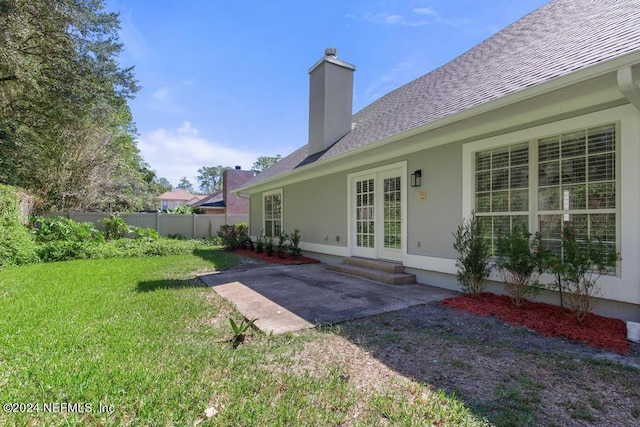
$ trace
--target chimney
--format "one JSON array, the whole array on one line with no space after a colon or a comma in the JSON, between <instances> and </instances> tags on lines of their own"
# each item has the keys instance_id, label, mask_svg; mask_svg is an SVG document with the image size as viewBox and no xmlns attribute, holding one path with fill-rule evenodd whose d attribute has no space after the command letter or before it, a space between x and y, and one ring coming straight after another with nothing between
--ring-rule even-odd
<instances>
[{"instance_id":1,"label":"chimney","mask_svg":"<svg viewBox=\"0 0 640 427\"><path fill-rule=\"evenodd\" d=\"M337 59L337 50L333 48L326 48L324 57L317 62L309 71L310 79L309 114L309 130L308 155L312 155L326 150L350 131L352 127L353 91L353 74L355 66Z\"/></svg>"}]
</instances>

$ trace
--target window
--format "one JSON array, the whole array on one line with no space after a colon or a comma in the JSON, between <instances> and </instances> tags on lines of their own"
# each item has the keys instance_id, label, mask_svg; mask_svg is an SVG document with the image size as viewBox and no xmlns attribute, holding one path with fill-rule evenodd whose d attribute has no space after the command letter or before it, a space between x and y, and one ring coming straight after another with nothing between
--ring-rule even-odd
<instances>
[{"instance_id":1,"label":"window","mask_svg":"<svg viewBox=\"0 0 640 427\"><path fill-rule=\"evenodd\" d=\"M278 237L282 231L282 190L276 190L268 193L264 193L263 205L264 225L264 234L268 237Z\"/></svg>"},{"instance_id":2,"label":"window","mask_svg":"<svg viewBox=\"0 0 640 427\"><path fill-rule=\"evenodd\" d=\"M161 203L161 209L164 210L168 210L168 201L166 200L162 200Z\"/></svg>"},{"instance_id":3,"label":"window","mask_svg":"<svg viewBox=\"0 0 640 427\"><path fill-rule=\"evenodd\" d=\"M522 143L476 153L475 162L476 175L475 180L475 210L488 239L490 239L493 253L497 237L502 234L507 233L517 224L528 226L529 202L529 150L528 143Z\"/></svg>"},{"instance_id":4,"label":"window","mask_svg":"<svg viewBox=\"0 0 640 427\"><path fill-rule=\"evenodd\" d=\"M538 202L539 226L543 238L554 251L560 254L562 228L568 226L574 228L578 240L583 238L600 239L615 250L616 244L616 184L615 125L607 125L541 139L538 143Z\"/></svg>"},{"instance_id":5,"label":"window","mask_svg":"<svg viewBox=\"0 0 640 427\"><path fill-rule=\"evenodd\" d=\"M526 142L475 152L475 179L474 208L494 249L497 237L508 232L517 224L528 225L535 222L547 246L560 254L562 227L572 226L576 231L578 238L599 239L616 249L616 124L611 124L555 135ZM529 170L536 171L530 176Z\"/></svg>"}]
</instances>

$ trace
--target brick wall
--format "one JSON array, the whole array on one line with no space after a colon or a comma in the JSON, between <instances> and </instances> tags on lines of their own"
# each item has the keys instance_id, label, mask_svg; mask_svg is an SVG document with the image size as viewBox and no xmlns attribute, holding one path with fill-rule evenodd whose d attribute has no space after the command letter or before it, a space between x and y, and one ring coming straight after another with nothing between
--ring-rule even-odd
<instances>
[{"instance_id":1,"label":"brick wall","mask_svg":"<svg viewBox=\"0 0 640 427\"><path fill-rule=\"evenodd\" d=\"M233 194L232 191L250 180L255 174L251 171L245 171L237 169L228 169L223 172L223 191L227 214L248 214L249 210L249 203L248 199L239 197Z\"/></svg>"}]
</instances>

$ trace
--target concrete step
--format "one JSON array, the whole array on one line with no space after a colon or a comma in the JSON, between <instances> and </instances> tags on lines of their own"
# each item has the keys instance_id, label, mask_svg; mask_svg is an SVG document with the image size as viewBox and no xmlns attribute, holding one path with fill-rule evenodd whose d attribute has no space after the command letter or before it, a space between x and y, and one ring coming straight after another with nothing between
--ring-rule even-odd
<instances>
[{"instance_id":1,"label":"concrete step","mask_svg":"<svg viewBox=\"0 0 640 427\"><path fill-rule=\"evenodd\" d=\"M389 284L397 285L408 284L412 284L416 283L416 276L411 274L391 272L372 269L355 265L346 264L342 263L343 264L334 264L326 266L330 270L365 278Z\"/></svg>"},{"instance_id":2,"label":"concrete step","mask_svg":"<svg viewBox=\"0 0 640 427\"><path fill-rule=\"evenodd\" d=\"M343 263L349 265L361 267L374 270L389 272L394 273L404 273L404 266L400 263L384 261L372 259L363 258L355 257L350 257L348 258L343 258Z\"/></svg>"}]
</instances>

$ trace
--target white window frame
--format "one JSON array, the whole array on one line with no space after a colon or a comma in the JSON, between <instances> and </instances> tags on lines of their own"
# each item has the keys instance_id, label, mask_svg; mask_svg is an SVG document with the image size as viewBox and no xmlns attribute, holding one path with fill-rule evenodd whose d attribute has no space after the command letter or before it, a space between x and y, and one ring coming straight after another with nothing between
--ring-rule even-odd
<instances>
[{"instance_id":1,"label":"white window frame","mask_svg":"<svg viewBox=\"0 0 640 427\"><path fill-rule=\"evenodd\" d=\"M283 221L284 214L283 209L283 193L282 188L274 190L265 192L262 195L262 229L265 237L278 237L277 235L274 235L269 236L267 233L267 221L271 221L273 222L280 221L280 230L283 231L284 230ZM267 218L267 214L266 210L267 204L266 198L275 195L280 195L280 219L272 218ZM274 228L272 227L272 234L273 234Z\"/></svg>"},{"instance_id":2,"label":"white window frame","mask_svg":"<svg viewBox=\"0 0 640 427\"><path fill-rule=\"evenodd\" d=\"M475 167L476 153L505 146L513 145L525 141L529 141L529 229L533 232L539 231L538 217L544 212L538 210L538 141L547 137L613 124L615 125L616 139L615 156L616 180L616 205L615 209L616 221L616 250L623 253L623 259L625 248L621 237L624 225L621 214L621 200L623 191L621 170L623 161L622 141L624 129L619 115L614 113L617 109L607 110L607 115L600 112L539 126L464 144L463 149L463 217L469 218L475 206L476 171ZM616 272L619 277L622 273L621 262ZM629 250L634 254L638 250ZM598 210L591 210L591 212L598 212Z\"/></svg>"}]
</instances>

